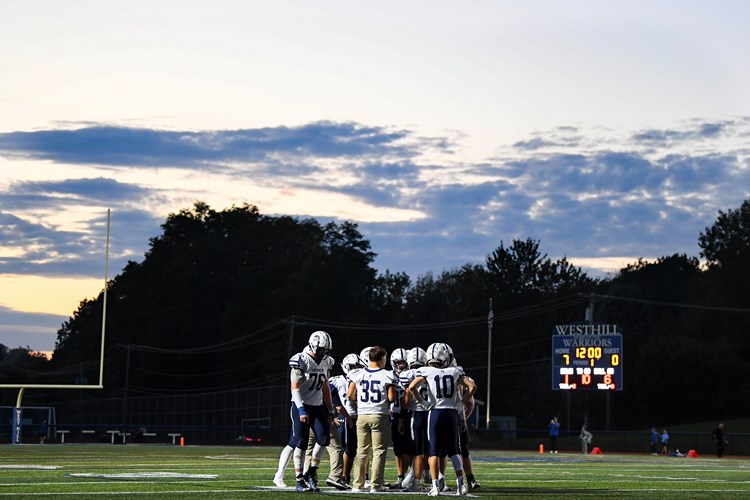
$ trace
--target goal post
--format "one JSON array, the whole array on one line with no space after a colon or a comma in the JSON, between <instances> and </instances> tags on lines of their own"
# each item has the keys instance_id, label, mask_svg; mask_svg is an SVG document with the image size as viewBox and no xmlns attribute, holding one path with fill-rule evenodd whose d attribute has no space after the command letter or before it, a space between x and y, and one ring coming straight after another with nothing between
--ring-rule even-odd
<instances>
[{"instance_id":1,"label":"goal post","mask_svg":"<svg viewBox=\"0 0 750 500\"><path fill-rule=\"evenodd\" d=\"M91 389L103 389L105 344L107 299L110 233L111 209L107 209L105 249L104 276L103 302L101 326L99 376L99 384L0 384L0 389L19 389L17 401L12 413L12 440L13 444L17 444L21 442L23 426L23 413L22 400L25 389L74 389L78 390Z\"/></svg>"}]
</instances>

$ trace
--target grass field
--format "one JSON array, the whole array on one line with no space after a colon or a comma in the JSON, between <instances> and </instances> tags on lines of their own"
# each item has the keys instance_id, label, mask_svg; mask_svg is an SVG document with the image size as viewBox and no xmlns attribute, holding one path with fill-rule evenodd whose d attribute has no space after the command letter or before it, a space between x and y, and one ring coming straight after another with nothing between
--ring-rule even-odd
<instances>
[{"instance_id":1,"label":"grass field","mask_svg":"<svg viewBox=\"0 0 750 500\"><path fill-rule=\"evenodd\" d=\"M98 498L152 498L167 499L206 498L236 499L261 498L297 498L314 493L300 494L275 488L271 481L275 470L280 449L275 447L197 447L188 446L75 444L71 445L0 445L0 496L22 498L59 498L83 495ZM473 453L475 474L483 487L469 495L480 498L502 498L515 497L548 499L609 498L710 499L750 498L750 460L745 458L682 458L645 455L624 455L610 454L587 456L571 453L544 455L528 452L478 451ZM424 494L387 493L373 494L340 492L324 487L320 494L334 494L342 498L399 496L405 498L422 498ZM395 480L394 460L389 456L386 480ZM321 466L321 484L327 471L327 459ZM287 472L287 484L293 485L291 467Z\"/></svg>"}]
</instances>

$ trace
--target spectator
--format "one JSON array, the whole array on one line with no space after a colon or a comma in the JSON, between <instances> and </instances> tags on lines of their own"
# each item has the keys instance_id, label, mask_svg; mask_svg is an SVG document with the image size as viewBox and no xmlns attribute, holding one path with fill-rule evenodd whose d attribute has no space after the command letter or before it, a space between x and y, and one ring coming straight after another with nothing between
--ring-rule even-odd
<instances>
[{"instance_id":1,"label":"spectator","mask_svg":"<svg viewBox=\"0 0 750 500\"><path fill-rule=\"evenodd\" d=\"M558 453L558 447L557 447L559 432L560 424L557 417L553 417L548 426L550 439L551 442L550 453Z\"/></svg>"},{"instance_id":2,"label":"spectator","mask_svg":"<svg viewBox=\"0 0 750 500\"><path fill-rule=\"evenodd\" d=\"M658 454L657 449L657 447L660 441L660 436L658 432L655 427L651 427L651 449L652 455L656 455Z\"/></svg>"},{"instance_id":3,"label":"spectator","mask_svg":"<svg viewBox=\"0 0 750 500\"><path fill-rule=\"evenodd\" d=\"M728 441L725 436L723 423L719 423L717 428L714 429L712 433L712 438L715 442L717 450L717 457L721 458L725 450L725 448L728 443Z\"/></svg>"},{"instance_id":4,"label":"spectator","mask_svg":"<svg viewBox=\"0 0 750 500\"><path fill-rule=\"evenodd\" d=\"M661 444L661 453L667 455L668 453L668 449L669 435L666 429L663 429L663 430L660 436Z\"/></svg>"},{"instance_id":5,"label":"spectator","mask_svg":"<svg viewBox=\"0 0 750 500\"><path fill-rule=\"evenodd\" d=\"M48 432L48 428L47 421L45 418L40 425L39 431L40 437L40 444L45 444L45 442L47 438Z\"/></svg>"},{"instance_id":6,"label":"spectator","mask_svg":"<svg viewBox=\"0 0 750 500\"><path fill-rule=\"evenodd\" d=\"M588 445L592 442L593 434L587 430L587 425L584 423L581 429L580 436L582 452L584 455L588 453Z\"/></svg>"}]
</instances>

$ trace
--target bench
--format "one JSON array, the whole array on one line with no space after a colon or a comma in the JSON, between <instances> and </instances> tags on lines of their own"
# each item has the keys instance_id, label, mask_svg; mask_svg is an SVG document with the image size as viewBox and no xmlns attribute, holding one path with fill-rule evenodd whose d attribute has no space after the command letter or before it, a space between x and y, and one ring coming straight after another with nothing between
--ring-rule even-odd
<instances>
[{"instance_id":1,"label":"bench","mask_svg":"<svg viewBox=\"0 0 750 500\"><path fill-rule=\"evenodd\" d=\"M176 444L176 439L177 437L181 437L181 433L168 433L168 436L172 437L172 443L173 445Z\"/></svg>"},{"instance_id":2,"label":"bench","mask_svg":"<svg viewBox=\"0 0 750 500\"><path fill-rule=\"evenodd\" d=\"M67 430L56 430L56 434L59 435L61 435L61 444L64 444L65 442L65 435L69 433L71 431Z\"/></svg>"},{"instance_id":3,"label":"bench","mask_svg":"<svg viewBox=\"0 0 750 500\"><path fill-rule=\"evenodd\" d=\"M85 430L81 430L81 437L82 441L84 441L88 439L94 439L96 434L96 431L91 429L83 429Z\"/></svg>"},{"instance_id":4,"label":"bench","mask_svg":"<svg viewBox=\"0 0 750 500\"><path fill-rule=\"evenodd\" d=\"M133 442L153 442L156 440L157 434L156 432L136 432L132 434L132 438Z\"/></svg>"},{"instance_id":5,"label":"bench","mask_svg":"<svg viewBox=\"0 0 750 500\"><path fill-rule=\"evenodd\" d=\"M120 431L118 430L108 430L105 432L111 435L111 444L114 444L115 442L115 436L120 434ZM124 441L124 436L123 439Z\"/></svg>"}]
</instances>

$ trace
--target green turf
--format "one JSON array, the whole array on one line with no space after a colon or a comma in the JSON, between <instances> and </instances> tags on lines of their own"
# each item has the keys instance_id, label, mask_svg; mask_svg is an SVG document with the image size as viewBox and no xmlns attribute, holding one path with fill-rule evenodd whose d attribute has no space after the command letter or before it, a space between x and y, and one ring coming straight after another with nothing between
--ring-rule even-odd
<instances>
[{"instance_id":1,"label":"green turf","mask_svg":"<svg viewBox=\"0 0 750 500\"><path fill-rule=\"evenodd\" d=\"M83 495L92 498L145 498L174 499L201 498L242 499L255 498L299 498L301 494L274 489L271 480L275 470L280 449L272 447L210 447L139 445L0 445L0 496L15 498L59 498ZM515 497L549 499L610 498L709 499L750 498L750 460L743 458L683 458L643 455L623 455L611 454L586 456L570 453L540 455L532 452L478 451L473 453L475 474L483 487L471 493L480 498L502 498ZM384 497L388 494L337 493L325 487L322 492L344 498L361 497ZM201 475L195 478L144 477L145 473L163 473ZM395 479L394 460L389 457L386 479ZM328 461L324 461L320 478L325 479ZM425 496L402 494L405 500ZM287 484L291 485L292 472L287 470ZM110 476L116 474L131 474L130 478Z\"/></svg>"}]
</instances>

